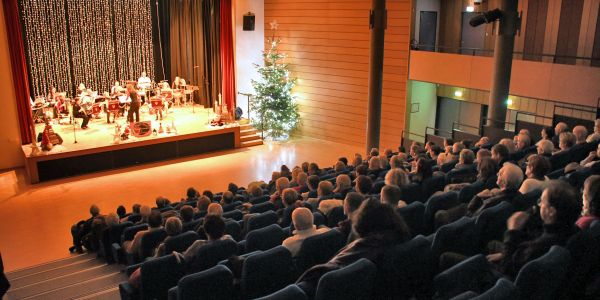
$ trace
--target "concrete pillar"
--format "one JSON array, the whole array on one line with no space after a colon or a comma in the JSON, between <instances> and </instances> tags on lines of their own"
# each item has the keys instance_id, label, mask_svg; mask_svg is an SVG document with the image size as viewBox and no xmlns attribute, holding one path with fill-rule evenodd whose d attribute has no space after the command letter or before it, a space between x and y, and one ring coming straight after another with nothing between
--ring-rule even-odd
<instances>
[{"instance_id":1,"label":"concrete pillar","mask_svg":"<svg viewBox=\"0 0 600 300\"><path fill-rule=\"evenodd\" d=\"M498 128L504 128L504 123L506 118L507 106L507 101L509 92L513 53L515 36L518 23L518 0L501 0L499 9L502 11L502 17L500 18L499 31L495 41L494 62L492 85L490 93L487 125Z\"/></svg>"}]
</instances>

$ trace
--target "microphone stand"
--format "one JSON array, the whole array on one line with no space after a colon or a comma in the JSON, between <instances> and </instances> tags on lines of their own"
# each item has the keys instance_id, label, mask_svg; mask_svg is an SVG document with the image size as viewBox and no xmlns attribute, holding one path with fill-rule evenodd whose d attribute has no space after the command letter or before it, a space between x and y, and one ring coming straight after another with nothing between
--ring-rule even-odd
<instances>
[{"instance_id":1,"label":"microphone stand","mask_svg":"<svg viewBox=\"0 0 600 300\"><path fill-rule=\"evenodd\" d=\"M73 128L74 140L74 144L75 144L79 143L77 142L76 133L76 127L78 124L77 120L74 117L73 119Z\"/></svg>"},{"instance_id":2,"label":"microphone stand","mask_svg":"<svg viewBox=\"0 0 600 300\"><path fill-rule=\"evenodd\" d=\"M247 97L247 101L248 111L247 109L248 120L250 120L250 98L254 95L250 93L246 93L238 92L239 95L242 95Z\"/></svg>"}]
</instances>

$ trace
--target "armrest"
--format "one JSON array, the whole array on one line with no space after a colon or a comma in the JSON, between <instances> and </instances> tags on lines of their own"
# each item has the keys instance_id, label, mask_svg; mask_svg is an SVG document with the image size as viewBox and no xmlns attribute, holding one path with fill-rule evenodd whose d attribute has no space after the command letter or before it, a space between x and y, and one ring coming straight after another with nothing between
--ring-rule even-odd
<instances>
[{"instance_id":1,"label":"armrest","mask_svg":"<svg viewBox=\"0 0 600 300\"><path fill-rule=\"evenodd\" d=\"M170 288L168 292L168 300L177 300L178 296L178 290L177 286Z\"/></svg>"},{"instance_id":2,"label":"armrest","mask_svg":"<svg viewBox=\"0 0 600 300\"><path fill-rule=\"evenodd\" d=\"M125 272L127 276L131 276L131 275L134 271L140 267L141 267L142 263L138 263L140 264L136 264L128 266L125 268Z\"/></svg>"},{"instance_id":3,"label":"armrest","mask_svg":"<svg viewBox=\"0 0 600 300\"><path fill-rule=\"evenodd\" d=\"M119 284L119 289L120 295L122 300L132 300L137 298L138 291L132 286L127 282L126 281Z\"/></svg>"}]
</instances>

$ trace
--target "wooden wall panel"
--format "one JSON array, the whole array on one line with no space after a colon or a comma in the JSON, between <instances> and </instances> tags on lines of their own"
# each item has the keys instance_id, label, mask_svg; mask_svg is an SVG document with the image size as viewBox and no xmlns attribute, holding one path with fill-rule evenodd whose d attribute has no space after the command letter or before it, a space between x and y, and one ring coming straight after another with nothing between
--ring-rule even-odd
<instances>
[{"instance_id":1,"label":"wooden wall panel","mask_svg":"<svg viewBox=\"0 0 600 300\"><path fill-rule=\"evenodd\" d=\"M298 79L295 91L299 97L301 120L300 135L324 139L329 139L356 145L365 145L368 96L369 59L370 49L369 12L371 5L370 1L360 0L265 0L265 38L276 36L281 38L280 50L287 54L292 75ZM406 108L406 84L408 76L408 63L410 32L411 0L387 0L388 24L385 40L383 96L382 101L381 136L381 148L395 148L399 146L402 131L404 127ZM275 19L279 25L277 30L271 30L270 24Z\"/></svg>"},{"instance_id":2,"label":"wooden wall panel","mask_svg":"<svg viewBox=\"0 0 600 300\"><path fill-rule=\"evenodd\" d=\"M556 55L555 62L560 63L575 64L575 58L566 58L563 56L576 57L578 45L584 1L582 0L571 0L562 2L560 19L558 33L558 37L556 49Z\"/></svg>"}]
</instances>

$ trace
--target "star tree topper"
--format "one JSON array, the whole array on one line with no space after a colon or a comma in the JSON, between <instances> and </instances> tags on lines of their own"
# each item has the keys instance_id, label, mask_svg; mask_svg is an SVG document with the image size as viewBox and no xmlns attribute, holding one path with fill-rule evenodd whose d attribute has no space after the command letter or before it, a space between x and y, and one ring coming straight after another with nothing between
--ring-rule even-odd
<instances>
[{"instance_id":1,"label":"star tree topper","mask_svg":"<svg viewBox=\"0 0 600 300\"><path fill-rule=\"evenodd\" d=\"M279 24L278 24L277 20L274 20L268 24L270 24L270 29L273 30L278 30L278 28Z\"/></svg>"}]
</instances>

